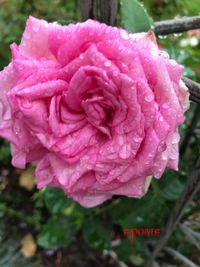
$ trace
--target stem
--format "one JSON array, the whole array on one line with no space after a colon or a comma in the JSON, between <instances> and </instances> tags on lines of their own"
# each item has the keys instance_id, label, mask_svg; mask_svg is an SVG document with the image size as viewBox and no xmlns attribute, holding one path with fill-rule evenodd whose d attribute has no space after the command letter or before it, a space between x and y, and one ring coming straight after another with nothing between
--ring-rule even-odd
<instances>
[{"instance_id":1,"label":"stem","mask_svg":"<svg viewBox=\"0 0 200 267\"><path fill-rule=\"evenodd\" d=\"M116 16L117 14L118 4L118 0L101 0L100 3L100 21L112 26L115 25Z\"/></svg>"},{"instance_id":2,"label":"stem","mask_svg":"<svg viewBox=\"0 0 200 267\"><path fill-rule=\"evenodd\" d=\"M97 0L81 0L80 3L80 8L82 21L84 21L90 18L93 19L98 19L97 16Z\"/></svg>"},{"instance_id":3,"label":"stem","mask_svg":"<svg viewBox=\"0 0 200 267\"><path fill-rule=\"evenodd\" d=\"M183 263L186 265L184 266L191 267L199 267L196 264L186 257L177 251L172 248L168 247L165 248L166 252L167 252L179 260Z\"/></svg>"},{"instance_id":4,"label":"stem","mask_svg":"<svg viewBox=\"0 0 200 267\"><path fill-rule=\"evenodd\" d=\"M183 155L185 152L192 136L197 125L200 119L200 105L198 105L195 110L194 115L193 113L193 117L189 126L187 129L182 142L180 150L181 155Z\"/></svg>"},{"instance_id":5,"label":"stem","mask_svg":"<svg viewBox=\"0 0 200 267\"><path fill-rule=\"evenodd\" d=\"M200 84L186 77L182 77L183 82L185 83L189 90L190 94L190 99L200 104Z\"/></svg>"},{"instance_id":6,"label":"stem","mask_svg":"<svg viewBox=\"0 0 200 267\"><path fill-rule=\"evenodd\" d=\"M12 208L8 207L4 204L0 204L0 211L2 211L8 215L9 216L14 217L26 222L27 223L33 226L38 230L40 229L40 225L35 221L33 217L26 214L24 212L18 211Z\"/></svg>"},{"instance_id":7,"label":"stem","mask_svg":"<svg viewBox=\"0 0 200 267\"><path fill-rule=\"evenodd\" d=\"M189 203L195 195L200 189L200 158L199 158L196 165L194 170L191 174L189 178L188 182L181 196L177 202L174 209L171 214L166 226L160 239L157 243L152 253L145 266L146 267L152 267L152 265L155 259L163 248L165 244L168 240L174 230L179 222L183 214L184 210Z\"/></svg>"},{"instance_id":8,"label":"stem","mask_svg":"<svg viewBox=\"0 0 200 267\"><path fill-rule=\"evenodd\" d=\"M196 16L194 17L187 17L179 19L167 20L163 21L155 22L155 31L156 35L165 35L173 33L179 33L193 29L197 29L200 28L200 16Z\"/></svg>"}]
</instances>

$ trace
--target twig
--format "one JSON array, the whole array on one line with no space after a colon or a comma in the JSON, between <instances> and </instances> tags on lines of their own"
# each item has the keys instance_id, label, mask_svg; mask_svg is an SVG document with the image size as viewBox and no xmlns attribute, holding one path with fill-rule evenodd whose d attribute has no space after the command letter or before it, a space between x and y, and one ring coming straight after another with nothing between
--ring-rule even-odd
<instances>
[{"instance_id":1,"label":"twig","mask_svg":"<svg viewBox=\"0 0 200 267\"><path fill-rule=\"evenodd\" d=\"M185 83L189 90L190 94L190 99L200 104L200 84L186 77L182 77L183 82Z\"/></svg>"},{"instance_id":2,"label":"twig","mask_svg":"<svg viewBox=\"0 0 200 267\"><path fill-rule=\"evenodd\" d=\"M98 19L97 14L97 0L81 0L80 3L80 8L82 21L84 21L90 18L93 19Z\"/></svg>"},{"instance_id":3,"label":"twig","mask_svg":"<svg viewBox=\"0 0 200 267\"><path fill-rule=\"evenodd\" d=\"M167 20L163 21L155 22L155 31L156 35L165 35L173 33L179 33L193 29L197 29L200 28L200 16L196 16L194 17L187 17L179 19Z\"/></svg>"},{"instance_id":4,"label":"twig","mask_svg":"<svg viewBox=\"0 0 200 267\"><path fill-rule=\"evenodd\" d=\"M190 124L187 129L182 142L181 144L180 151L180 152L182 156L185 152L188 145L193 134L198 122L199 122L200 118L200 106L199 104L196 108L194 113Z\"/></svg>"},{"instance_id":5,"label":"twig","mask_svg":"<svg viewBox=\"0 0 200 267\"><path fill-rule=\"evenodd\" d=\"M186 236L188 241L190 241L191 244L195 246L199 251L200 247L200 234L194 231L185 225L184 224L180 224L180 228L182 231Z\"/></svg>"},{"instance_id":6,"label":"twig","mask_svg":"<svg viewBox=\"0 0 200 267\"><path fill-rule=\"evenodd\" d=\"M118 0L101 0L100 3L100 21L108 24L109 25L114 25L115 23L117 13L118 5Z\"/></svg>"},{"instance_id":7,"label":"twig","mask_svg":"<svg viewBox=\"0 0 200 267\"><path fill-rule=\"evenodd\" d=\"M172 211L169 219L166 226L160 239L157 243L152 253L145 266L146 267L151 267L155 259L166 243L182 217L184 210L189 203L195 195L200 189L200 158L199 158L196 165L194 170L191 174L188 180L188 182L180 198L177 202L173 211Z\"/></svg>"},{"instance_id":8,"label":"twig","mask_svg":"<svg viewBox=\"0 0 200 267\"><path fill-rule=\"evenodd\" d=\"M186 257L177 251L172 248L168 247L163 248L170 254L185 264L186 266L191 267L199 267L196 264Z\"/></svg>"}]
</instances>

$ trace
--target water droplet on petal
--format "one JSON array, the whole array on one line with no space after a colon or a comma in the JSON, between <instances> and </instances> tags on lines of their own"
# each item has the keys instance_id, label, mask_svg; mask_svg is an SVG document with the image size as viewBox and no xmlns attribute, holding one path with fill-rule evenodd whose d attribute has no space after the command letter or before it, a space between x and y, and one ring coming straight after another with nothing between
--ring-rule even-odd
<instances>
[{"instance_id":1,"label":"water droplet on petal","mask_svg":"<svg viewBox=\"0 0 200 267\"><path fill-rule=\"evenodd\" d=\"M172 59L171 58L170 63L172 66L176 66L177 64L178 63L174 60Z\"/></svg>"},{"instance_id":2,"label":"water droplet on petal","mask_svg":"<svg viewBox=\"0 0 200 267\"><path fill-rule=\"evenodd\" d=\"M119 145L123 145L124 141L124 140L123 136L119 136L119 140L118 141Z\"/></svg>"},{"instance_id":3,"label":"water droplet on petal","mask_svg":"<svg viewBox=\"0 0 200 267\"><path fill-rule=\"evenodd\" d=\"M28 41L31 37L31 36L29 32L28 31L25 35L25 37Z\"/></svg>"},{"instance_id":4,"label":"water droplet on petal","mask_svg":"<svg viewBox=\"0 0 200 267\"><path fill-rule=\"evenodd\" d=\"M123 159L126 159L130 157L131 153L131 144L125 144L123 145L122 145L119 152L119 156Z\"/></svg>"},{"instance_id":5,"label":"water droplet on petal","mask_svg":"<svg viewBox=\"0 0 200 267\"><path fill-rule=\"evenodd\" d=\"M86 169L87 168L89 170L93 169L92 168L92 165L87 165Z\"/></svg>"},{"instance_id":6,"label":"water droplet on petal","mask_svg":"<svg viewBox=\"0 0 200 267\"><path fill-rule=\"evenodd\" d=\"M118 71L113 71L112 74L113 72L113 76L116 76L114 77L118 76Z\"/></svg>"},{"instance_id":7,"label":"water droplet on petal","mask_svg":"<svg viewBox=\"0 0 200 267\"><path fill-rule=\"evenodd\" d=\"M159 121L163 122L162 121L164 120L163 116L160 116Z\"/></svg>"},{"instance_id":8,"label":"water droplet on petal","mask_svg":"<svg viewBox=\"0 0 200 267\"><path fill-rule=\"evenodd\" d=\"M1 100L0 101L0 119L2 117L3 113L3 104Z\"/></svg>"},{"instance_id":9,"label":"water droplet on petal","mask_svg":"<svg viewBox=\"0 0 200 267\"><path fill-rule=\"evenodd\" d=\"M125 40L128 40L129 39L129 35L126 31L122 30L120 32L121 37Z\"/></svg>"},{"instance_id":10,"label":"water droplet on petal","mask_svg":"<svg viewBox=\"0 0 200 267\"><path fill-rule=\"evenodd\" d=\"M150 52L152 56L157 57L158 55L158 51L154 49L150 49L152 50Z\"/></svg>"},{"instance_id":11,"label":"water droplet on petal","mask_svg":"<svg viewBox=\"0 0 200 267\"><path fill-rule=\"evenodd\" d=\"M163 58L169 59L169 54L165 51L161 51L160 50L159 55L165 57Z\"/></svg>"},{"instance_id":12,"label":"water droplet on petal","mask_svg":"<svg viewBox=\"0 0 200 267\"><path fill-rule=\"evenodd\" d=\"M164 151L161 156L161 157L163 160L167 160L168 158L168 152L166 151Z\"/></svg>"},{"instance_id":13,"label":"water droplet on petal","mask_svg":"<svg viewBox=\"0 0 200 267\"><path fill-rule=\"evenodd\" d=\"M34 23L36 24L33 24L32 28L34 32L38 32L40 28L40 25L38 23Z\"/></svg>"},{"instance_id":14,"label":"water droplet on petal","mask_svg":"<svg viewBox=\"0 0 200 267\"><path fill-rule=\"evenodd\" d=\"M165 102L162 106L163 110L164 109L170 108L169 107Z\"/></svg>"},{"instance_id":15,"label":"water droplet on petal","mask_svg":"<svg viewBox=\"0 0 200 267\"><path fill-rule=\"evenodd\" d=\"M73 129L77 126L74 124L69 124L69 126L67 126L71 129Z\"/></svg>"},{"instance_id":16,"label":"water droplet on petal","mask_svg":"<svg viewBox=\"0 0 200 267\"><path fill-rule=\"evenodd\" d=\"M137 136L136 135L133 139L135 143L136 142L137 143L141 141L141 138Z\"/></svg>"},{"instance_id":17,"label":"water droplet on petal","mask_svg":"<svg viewBox=\"0 0 200 267\"><path fill-rule=\"evenodd\" d=\"M174 133L172 140L172 144L176 144L180 141L180 137L179 133Z\"/></svg>"},{"instance_id":18,"label":"water droplet on petal","mask_svg":"<svg viewBox=\"0 0 200 267\"><path fill-rule=\"evenodd\" d=\"M110 62L109 60L104 63L104 64L106 67L110 67L111 65L111 60Z\"/></svg>"},{"instance_id":19,"label":"water droplet on petal","mask_svg":"<svg viewBox=\"0 0 200 267\"><path fill-rule=\"evenodd\" d=\"M18 135L20 131L20 126L17 124L16 123L13 127L13 131L14 131L16 135Z\"/></svg>"},{"instance_id":20,"label":"water droplet on petal","mask_svg":"<svg viewBox=\"0 0 200 267\"><path fill-rule=\"evenodd\" d=\"M145 101L150 102L154 99L154 97L152 93L148 94L145 96Z\"/></svg>"},{"instance_id":21,"label":"water droplet on petal","mask_svg":"<svg viewBox=\"0 0 200 267\"><path fill-rule=\"evenodd\" d=\"M159 152L161 152L165 151L167 147L166 143L162 141L159 146L158 149Z\"/></svg>"},{"instance_id":22,"label":"water droplet on petal","mask_svg":"<svg viewBox=\"0 0 200 267\"><path fill-rule=\"evenodd\" d=\"M22 103L22 106L27 109L31 108L32 107L32 103L27 99L24 99Z\"/></svg>"},{"instance_id":23,"label":"water droplet on petal","mask_svg":"<svg viewBox=\"0 0 200 267\"><path fill-rule=\"evenodd\" d=\"M126 66L126 65L127 64L123 63L121 64L124 69Z\"/></svg>"},{"instance_id":24,"label":"water droplet on petal","mask_svg":"<svg viewBox=\"0 0 200 267\"><path fill-rule=\"evenodd\" d=\"M81 54L79 57L81 60L85 57Z\"/></svg>"},{"instance_id":25,"label":"water droplet on petal","mask_svg":"<svg viewBox=\"0 0 200 267\"><path fill-rule=\"evenodd\" d=\"M3 114L3 120L7 121L11 119L11 114L10 110L8 110L4 113Z\"/></svg>"}]
</instances>

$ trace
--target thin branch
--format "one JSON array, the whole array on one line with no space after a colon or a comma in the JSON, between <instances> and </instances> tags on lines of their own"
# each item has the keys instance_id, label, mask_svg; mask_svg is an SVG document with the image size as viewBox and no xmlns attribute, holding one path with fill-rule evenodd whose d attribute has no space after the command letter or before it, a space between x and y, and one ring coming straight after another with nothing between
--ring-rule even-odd
<instances>
[{"instance_id":1,"label":"thin branch","mask_svg":"<svg viewBox=\"0 0 200 267\"><path fill-rule=\"evenodd\" d=\"M177 251L172 248L168 247L165 247L165 250L171 255L175 258L179 260L183 263L186 265L184 266L191 267L199 267L196 264L186 257Z\"/></svg>"},{"instance_id":2,"label":"thin branch","mask_svg":"<svg viewBox=\"0 0 200 267\"><path fill-rule=\"evenodd\" d=\"M93 19L97 19L97 0L80 0L80 8L82 21L84 21L90 18Z\"/></svg>"},{"instance_id":3,"label":"thin branch","mask_svg":"<svg viewBox=\"0 0 200 267\"><path fill-rule=\"evenodd\" d=\"M160 239L157 243L152 253L145 266L146 267L151 267L154 261L158 255L160 251L161 251L176 227L180 220L183 214L185 209L189 203L196 194L200 189L200 158L199 158L196 165L194 170L191 174L188 180L188 182L180 198L177 202L173 211L172 211L169 219L166 226Z\"/></svg>"},{"instance_id":4,"label":"thin branch","mask_svg":"<svg viewBox=\"0 0 200 267\"><path fill-rule=\"evenodd\" d=\"M191 120L190 124L187 129L182 142L181 144L180 151L180 152L182 156L185 152L192 136L193 136L193 134L198 122L199 122L200 118L200 105L197 105L195 111Z\"/></svg>"},{"instance_id":5,"label":"thin branch","mask_svg":"<svg viewBox=\"0 0 200 267\"><path fill-rule=\"evenodd\" d=\"M156 35L165 35L173 33L181 33L192 29L196 29L200 28L200 16L197 16L193 17L187 17L179 19L168 20L155 22L155 31Z\"/></svg>"},{"instance_id":6,"label":"thin branch","mask_svg":"<svg viewBox=\"0 0 200 267\"><path fill-rule=\"evenodd\" d=\"M117 13L118 5L118 0L101 0L100 3L100 21L113 26L115 23Z\"/></svg>"},{"instance_id":7,"label":"thin branch","mask_svg":"<svg viewBox=\"0 0 200 267\"><path fill-rule=\"evenodd\" d=\"M194 231L185 225L183 224L178 225L180 226L180 228L182 231L186 236L188 241L199 250L200 248L200 236L199 236L200 234Z\"/></svg>"},{"instance_id":8,"label":"thin branch","mask_svg":"<svg viewBox=\"0 0 200 267\"><path fill-rule=\"evenodd\" d=\"M185 83L189 90L190 94L190 99L200 104L200 84L186 77L182 77L183 82Z\"/></svg>"}]
</instances>

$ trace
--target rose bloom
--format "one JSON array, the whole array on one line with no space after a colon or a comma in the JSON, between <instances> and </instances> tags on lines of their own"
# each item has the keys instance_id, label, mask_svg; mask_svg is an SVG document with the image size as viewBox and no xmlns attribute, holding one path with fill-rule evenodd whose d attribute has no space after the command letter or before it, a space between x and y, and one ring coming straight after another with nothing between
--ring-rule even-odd
<instances>
[{"instance_id":1,"label":"rose bloom","mask_svg":"<svg viewBox=\"0 0 200 267\"><path fill-rule=\"evenodd\" d=\"M183 113L188 106L188 91L181 79L183 68L173 60L170 60L168 54L159 50L153 32L134 34L128 34L125 30L112 27L90 20L80 23L63 26L30 17L27 22L26 28L19 46L11 44L12 61L0 74L0 135L11 142L12 164L18 168L24 168L28 162L36 163L36 173L38 189L47 185L62 188L67 195L86 207L93 207L116 195L125 195L129 197L141 197L146 193L151 177L160 178L166 167L178 170L178 147L179 139L178 126L183 123L184 117Z\"/></svg>"}]
</instances>

